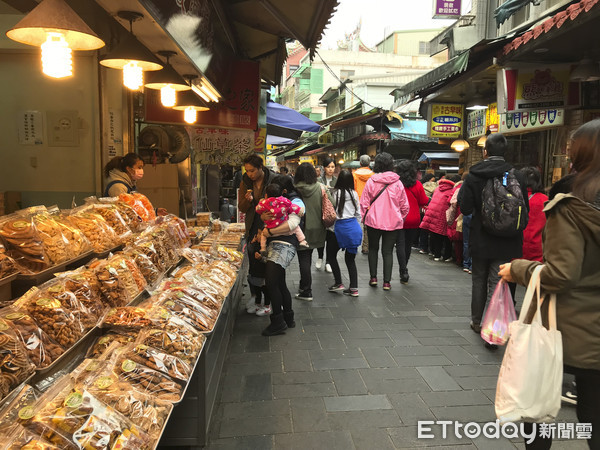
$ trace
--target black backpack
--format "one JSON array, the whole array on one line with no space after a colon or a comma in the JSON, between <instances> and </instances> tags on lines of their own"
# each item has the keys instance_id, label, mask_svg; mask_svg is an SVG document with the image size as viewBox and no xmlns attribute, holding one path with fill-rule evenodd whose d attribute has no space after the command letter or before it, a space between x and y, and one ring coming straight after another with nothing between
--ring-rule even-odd
<instances>
[{"instance_id":1,"label":"black backpack","mask_svg":"<svg viewBox=\"0 0 600 450\"><path fill-rule=\"evenodd\" d=\"M515 175L515 169L511 169L509 172L505 172L501 177L495 177L487 180L482 193L482 220L483 228L489 233L493 235L505 237L516 236L524 230L528 221L528 212L521 188L520 184Z\"/></svg>"}]
</instances>

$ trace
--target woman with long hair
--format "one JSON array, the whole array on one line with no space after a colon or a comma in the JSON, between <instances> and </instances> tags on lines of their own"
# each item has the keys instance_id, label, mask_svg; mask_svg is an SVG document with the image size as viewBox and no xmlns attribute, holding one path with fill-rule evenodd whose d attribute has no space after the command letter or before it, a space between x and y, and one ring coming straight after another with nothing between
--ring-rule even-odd
<instances>
[{"instance_id":1,"label":"woman with long hair","mask_svg":"<svg viewBox=\"0 0 600 450\"><path fill-rule=\"evenodd\" d=\"M329 292L337 292L341 291L346 295L358 297L358 277L355 259L358 249L362 241L362 229L359 221L361 217L358 194L354 189L354 176L347 170L342 170L339 174L333 192L333 197L335 202L337 219L334 228L334 233L328 230L327 239L327 255L334 277L334 285L329 288ZM342 282L340 266L337 260L337 254L340 249L345 250L345 262L350 280L349 288L347 290Z\"/></svg>"},{"instance_id":2,"label":"woman with long hair","mask_svg":"<svg viewBox=\"0 0 600 450\"><path fill-rule=\"evenodd\" d=\"M400 270L400 277L401 283L406 284L409 280L409 275L407 266L411 253L412 246L418 235L421 218L420 214L421 208L427 205L429 201L421 182L417 180L417 169L413 162L408 160L403 160L398 165L396 170L405 189L409 205L409 213L404 219L403 229L399 230L397 235L396 248L397 258Z\"/></svg>"},{"instance_id":3,"label":"woman with long hair","mask_svg":"<svg viewBox=\"0 0 600 450\"><path fill-rule=\"evenodd\" d=\"M532 260L542 262L543 251L542 250L542 233L546 223L546 217L543 211L545 203L548 201L548 197L543 191L543 187L541 181L541 175L539 169L535 167L526 167L520 170L526 176L527 189L529 197L529 209L528 222L523 234L523 259Z\"/></svg>"},{"instance_id":4,"label":"woman with long hair","mask_svg":"<svg viewBox=\"0 0 600 450\"><path fill-rule=\"evenodd\" d=\"M379 247L381 241L384 270L383 271L384 278L383 289L390 290L393 261L393 252L397 237L397 230L402 229L404 224L404 219L409 211L409 204L404 187L398 176L394 171L394 163L393 158L389 153L383 152L377 155L374 162L373 174L366 183L360 201L361 211L363 215L363 222L367 228L369 247L368 259L369 263L370 277L369 286L377 287L377 271Z\"/></svg>"},{"instance_id":5,"label":"woman with long hair","mask_svg":"<svg viewBox=\"0 0 600 450\"><path fill-rule=\"evenodd\" d=\"M543 293L556 293L556 311L557 327L562 334L565 371L574 375L577 387L577 416L579 422L591 424L591 437L587 442L591 449L600 449L600 219L600 120L594 120L579 127L573 134L569 151L572 167L577 173L574 179L572 193L556 195L544 208L547 220L543 240L543 267L539 275ZM534 270L541 262L518 259L500 266L499 274L506 282L516 282L526 287ZM552 441L546 439L549 449Z\"/></svg>"},{"instance_id":6,"label":"woman with long hair","mask_svg":"<svg viewBox=\"0 0 600 450\"><path fill-rule=\"evenodd\" d=\"M329 189L333 188L337 180L334 174L335 170L335 161L330 157L326 157L323 163L322 170L320 169L321 176L318 175L318 181ZM317 260L314 267L318 270L322 269L323 265L324 256L325 254L325 271L331 273L332 269L328 261L328 257L323 246L317 249Z\"/></svg>"},{"instance_id":7,"label":"woman with long hair","mask_svg":"<svg viewBox=\"0 0 600 450\"><path fill-rule=\"evenodd\" d=\"M104 174L106 178L106 186L104 192L104 196L109 197L117 197L121 194L125 193L129 193L136 190L136 181L140 180L144 174L144 161L135 153L128 153L123 156L117 156L111 159L106 165L104 169Z\"/></svg>"}]
</instances>

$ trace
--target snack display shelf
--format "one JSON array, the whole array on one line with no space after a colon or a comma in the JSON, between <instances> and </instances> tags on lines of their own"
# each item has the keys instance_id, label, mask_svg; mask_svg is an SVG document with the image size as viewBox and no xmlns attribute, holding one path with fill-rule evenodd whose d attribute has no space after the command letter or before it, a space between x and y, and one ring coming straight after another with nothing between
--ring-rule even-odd
<instances>
[{"instance_id":1,"label":"snack display shelf","mask_svg":"<svg viewBox=\"0 0 600 450\"><path fill-rule=\"evenodd\" d=\"M195 372L199 362L200 362L204 349L206 345L206 341L205 341L200 351L192 369L190 377L186 382L185 380L185 385L182 391L180 400L172 402L174 407L180 404L184 400L187 391ZM176 380L181 383L183 383L182 381ZM164 433L164 428L163 431Z\"/></svg>"},{"instance_id":2,"label":"snack display shelf","mask_svg":"<svg viewBox=\"0 0 600 450\"><path fill-rule=\"evenodd\" d=\"M50 267L40 272L32 274L17 274L17 280L31 283L40 284L52 278L54 274L63 271L65 271L68 266L80 266L83 260L92 255L92 251L88 251L72 259Z\"/></svg>"},{"instance_id":3,"label":"snack display shelf","mask_svg":"<svg viewBox=\"0 0 600 450\"><path fill-rule=\"evenodd\" d=\"M18 273L15 273L13 274L0 279L0 287L12 282L12 281L16 279L18 275Z\"/></svg>"}]
</instances>

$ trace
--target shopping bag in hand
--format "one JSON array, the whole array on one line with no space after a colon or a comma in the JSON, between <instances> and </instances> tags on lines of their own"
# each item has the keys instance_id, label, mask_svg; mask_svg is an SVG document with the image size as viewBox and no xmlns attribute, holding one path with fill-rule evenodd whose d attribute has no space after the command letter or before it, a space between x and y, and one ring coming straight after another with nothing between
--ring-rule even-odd
<instances>
[{"instance_id":1,"label":"shopping bag in hand","mask_svg":"<svg viewBox=\"0 0 600 450\"><path fill-rule=\"evenodd\" d=\"M512 296L508 285L505 281L500 280L496 287L487 309L481 328L481 337L487 342L491 344L504 345L508 339L509 335L509 324L517 319Z\"/></svg>"},{"instance_id":2,"label":"shopping bag in hand","mask_svg":"<svg viewBox=\"0 0 600 450\"><path fill-rule=\"evenodd\" d=\"M496 415L502 423L524 420L531 422L552 422L556 417L561 407L561 391L563 372L563 358L562 337L556 326L556 296L553 294L544 298L540 293L540 272L543 266L539 265L533 272L518 320L510 323L510 337L499 373L495 402ZM542 300L549 302L548 313L548 330L543 326L540 307ZM525 323L534 295L536 295L537 307L531 323Z\"/></svg>"}]
</instances>

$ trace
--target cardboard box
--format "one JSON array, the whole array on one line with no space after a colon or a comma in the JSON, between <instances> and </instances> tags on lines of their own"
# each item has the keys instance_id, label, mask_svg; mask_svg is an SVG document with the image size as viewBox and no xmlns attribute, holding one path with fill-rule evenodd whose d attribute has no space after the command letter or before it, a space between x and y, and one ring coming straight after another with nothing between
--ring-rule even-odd
<instances>
[{"instance_id":1,"label":"cardboard box","mask_svg":"<svg viewBox=\"0 0 600 450\"><path fill-rule=\"evenodd\" d=\"M144 177L136 183L138 190L144 189L161 188L179 188L178 177L178 169L176 164L159 164L155 166L149 164L144 166Z\"/></svg>"},{"instance_id":2,"label":"cardboard box","mask_svg":"<svg viewBox=\"0 0 600 450\"><path fill-rule=\"evenodd\" d=\"M138 184L138 192L139 192L147 196L150 201L155 208L165 208L168 212L179 216L179 188L139 188Z\"/></svg>"}]
</instances>

